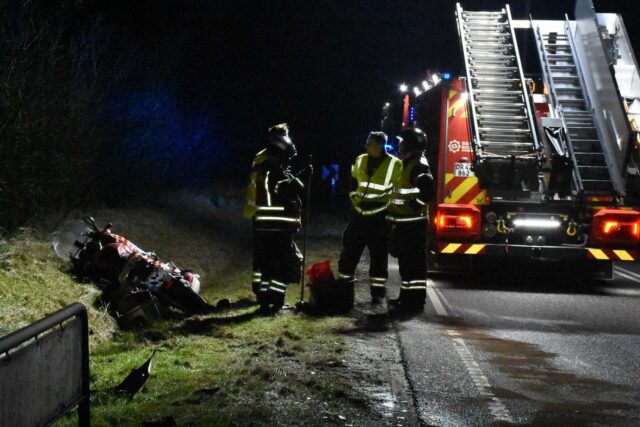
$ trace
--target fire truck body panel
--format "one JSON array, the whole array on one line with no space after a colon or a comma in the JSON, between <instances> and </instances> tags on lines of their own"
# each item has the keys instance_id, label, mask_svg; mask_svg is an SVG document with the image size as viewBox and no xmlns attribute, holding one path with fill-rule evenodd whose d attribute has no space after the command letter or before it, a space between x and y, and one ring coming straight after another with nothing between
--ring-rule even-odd
<instances>
[{"instance_id":1,"label":"fire truck body panel","mask_svg":"<svg viewBox=\"0 0 640 427\"><path fill-rule=\"evenodd\" d=\"M432 238L431 249L436 264L443 265L446 260L482 256L576 261L610 277L612 261L636 261L640 232L639 192L634 186L638 179L638 123L640 116L640 75L621 17L614 14L594 14L590 0L577 0L575 21L512 20L508 5L500 11L467 12L457 5L458 30L465 59L466 76L455 78L443 85L440 110L441 124L438 150L437 199L431 207L430 232ZM542 90L533 90L523 73L515 29L533 32L539 59Z\"/></svg>"}]
</instances>

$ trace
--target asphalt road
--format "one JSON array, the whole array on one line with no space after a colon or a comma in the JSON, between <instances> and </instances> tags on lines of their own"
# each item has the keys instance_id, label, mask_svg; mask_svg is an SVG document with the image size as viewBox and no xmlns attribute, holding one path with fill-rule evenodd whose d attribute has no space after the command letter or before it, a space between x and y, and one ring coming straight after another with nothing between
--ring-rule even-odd
<instances>
[{"instance_id":1,"label":"asphalt road","mask_svg":"<svg viewBox=\"0 0 640 427\"><path fill-rule=\"evenodd\" d=\"M614 281L592 282L555 274L551 265L539 264L510 271L504 270L479 277L434 277L429 281L428 300L423 313L413 317L395 319L395 326L418 417L424 425L453 426L504 425L613 425L640 426L640 265L619 263Z\"/></svg>"}]
</instances>

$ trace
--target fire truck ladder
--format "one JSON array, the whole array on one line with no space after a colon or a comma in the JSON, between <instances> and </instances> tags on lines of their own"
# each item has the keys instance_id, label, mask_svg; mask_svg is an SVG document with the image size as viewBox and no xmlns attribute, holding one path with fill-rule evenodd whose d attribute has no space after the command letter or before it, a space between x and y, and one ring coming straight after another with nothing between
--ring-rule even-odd
<instances>
[{"instance_id":1,"label":"fire truck ladder","mask_svg":"<svg viewBox=\"0 0 640 427\"><path fill-rule=\"evenodd\" d=\"M499 157L503 158L522 157L534 157L539 148L528 92L524 79L509 7L496 12L483 11L479 12L464 11L458 2L457 7L457 20L467 74L467 87L477 156L481 158Z\"/></svg>"},{"instance_id":2,"label":"fire truck ladder","mask_svg":"<svg viewBox=\"0 0 640 427\"><path fill-rule=\"evenodd\" d=\"M581 79L581 71L574 55L574 46L568 21L562 26L551 29L537 26L535 30L538 49L543 69L544 78L548 86L557 117L562 119L566 134L568 146L574 166L573 179L576 190L587 195L611 194L614 189L607 162L594 121L592 110Z\"/></svg>"}]
</instances>

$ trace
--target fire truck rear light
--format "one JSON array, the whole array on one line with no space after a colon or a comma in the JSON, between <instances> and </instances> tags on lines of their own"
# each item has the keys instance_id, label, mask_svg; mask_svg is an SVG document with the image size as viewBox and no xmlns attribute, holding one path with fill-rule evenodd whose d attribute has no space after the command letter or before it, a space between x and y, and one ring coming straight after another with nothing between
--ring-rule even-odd
<instances>
[{"instance_id":1,"label":"fire truck rear light","mask_svg":"<svg viewBox=\"0 0 640 427\"><path fill-rule=\"evenodd\" d=\"M603 232L606 234L610 234L611 232L619 227L619 223L614 221L605 221L603 225ZM637 225L638 224L634 224L634 230Z\"/></svg>"},{"instance_id":2,"label":"fire truck rear light","mask_svg":"<svg viewBox=\"0 0 640 427\"><path fill-rule=\"evenodd\" d=\"M481 224L481 212L479 208L474 205L454 204L440 204L438 207L438 214L436 220L436 232L439 237L449 240L476 240L480 236Z\"/></svg>"},{"instance_id":3,"label":"fire truck rear light","mask_svg":"<svg viewBox=\"0 0 640 427\"><path fill-rule=\"evenodd\" d=\"M638 211L611 209L602 209L593 215L591 238L593 244L605 246L634 246L638 244L640 237L640 212Z\"/></svg>"},{"instance_id":4,"label":"fire truck rear light","mask_svg":"<svg viewBox=\"0 0 640 427\"><path fill-rule=\"evenodd\" d=\"M451 215L442 213L438 217L438 227L441 229L451 228L464 229L469 229L473 227L473 220L471 216L465 215Z\"/></svg>"},{"instance_id":5,"label":"fire truck rear light","mask_svg":"<svg viewBox=\"0 0 640 427\"><path fill-rule=\"evenodd\" d=\"M471 217L466 215L464 215L459 217L458 222L463 224L466 228L472 228L472 225L473 221Z\"/></svg>"}]
</instances>

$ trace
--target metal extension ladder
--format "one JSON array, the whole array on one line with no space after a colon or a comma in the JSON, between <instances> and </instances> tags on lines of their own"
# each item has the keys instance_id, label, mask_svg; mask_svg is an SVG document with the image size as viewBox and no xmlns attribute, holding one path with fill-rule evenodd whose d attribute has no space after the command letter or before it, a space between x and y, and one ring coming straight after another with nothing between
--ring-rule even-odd
<instances>
[{"instance_id":1,"label":"metal extension ladder","mask_svg":"<svg viewBox=\"0 0 640 427\"><path fill-rule=\"evenodd\" d=\"M504 158L519 157L534 157L539 148L527 87L525 83L510 13L509 6L497 12L474 12L464 11L458 2L457 7L457 18L467 74L467 87L472 115L476 153L480 158L500 157Z\"/></svg>"},{"instance_id":2,"label":"metal extension ladder","mask_svg":"<svg viewBox=\"0 0 640 427\"><path fill-rule=\"evenodd\" d=\"M556 114L562 119L566 131L567 141L574 166L574 184L577 190L587 195L611 194L613 186L605 155L603 151L589 101L585 94L580 75L580 69L575 60L573 42L567 22L561 26L551 29L538 26L535 30L539 53L543 66L543 73L551 94L552 102L556 110Z\"/></svg>"}]
</instances>

